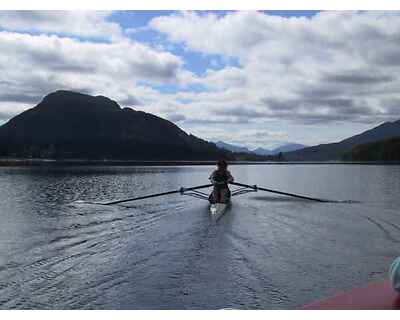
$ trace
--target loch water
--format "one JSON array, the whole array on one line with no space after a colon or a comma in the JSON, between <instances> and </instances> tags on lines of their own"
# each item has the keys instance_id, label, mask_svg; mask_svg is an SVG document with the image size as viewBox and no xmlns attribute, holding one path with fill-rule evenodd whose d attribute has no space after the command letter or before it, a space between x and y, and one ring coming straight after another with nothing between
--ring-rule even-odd
<instances>
[{"instance_id":1,"label":"loch water","mask_svg":"<svg viewBox=\"0 0 400 320\"><path fill-rule=\"evenodd\" d=\"M292 309L348 289L386 278L390 262L400 254L400 166L335 164L266 164L262 165L234 165L229 168L237 181L300 194L337 200L357 200L351 203L319 203L258 191L234 197L231 206L217 222L210 217L206 201L178 194L109 206L85 203L127 198L208 183L212 166L72 166L0 167L0 309Z\"/></svg>"}]
</instances>

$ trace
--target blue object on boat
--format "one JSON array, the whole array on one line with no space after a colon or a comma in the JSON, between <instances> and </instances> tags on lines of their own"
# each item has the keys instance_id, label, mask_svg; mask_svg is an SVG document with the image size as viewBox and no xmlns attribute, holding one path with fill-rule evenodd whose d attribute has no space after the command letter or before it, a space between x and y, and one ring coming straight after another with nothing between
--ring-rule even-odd
<instances>
[{"instance_id":1,"label":"blue object on boat","mask_svg":"<svg viewBox=\"0 0 400 320\"><path fill-rule=\"evenodd\" d=\"M392 263L389 270L389 274L391 282L393 287L396 291L400 292L400 257L397 257Z\"/></svg>"}]
</instances>

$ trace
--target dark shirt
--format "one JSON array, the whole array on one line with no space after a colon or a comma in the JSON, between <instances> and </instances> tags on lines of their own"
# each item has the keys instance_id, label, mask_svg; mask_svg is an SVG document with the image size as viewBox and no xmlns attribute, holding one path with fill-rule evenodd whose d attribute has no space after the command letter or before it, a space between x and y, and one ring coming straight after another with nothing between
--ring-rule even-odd
<instances>
[{"instance_id":1,"label":"dark shirt","mask_svg":"<svg viewBox=\"0 0 400 320\"><path fill-rule=\"evenodd\" d=\"M216 186L222 188L227 188L228 186L228 182L233 182L234 180L233 176L231 174L228 170L220 171L222 170L215 170L211 175L209 178L210 179L212 183L217 184Z\"/></svg>"}]
</instances>

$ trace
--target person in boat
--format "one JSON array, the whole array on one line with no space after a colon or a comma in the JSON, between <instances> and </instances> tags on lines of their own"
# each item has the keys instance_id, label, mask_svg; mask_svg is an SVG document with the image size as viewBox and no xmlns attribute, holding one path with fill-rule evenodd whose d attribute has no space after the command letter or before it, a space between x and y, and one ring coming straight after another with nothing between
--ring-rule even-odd
<instances>
[{"instance_id":1,"label":"person in boat","mask_svg":"<svg viewBox=\"0 0 400 320\"><path fill-rule=\"evenodd\" d=\"M231 173L227 169L228 165L225 160L219 160L217 163L217 170L213 171L209 179L214 184L214 188L209 198L211 203L227 203L230 198L230 191L228 185L228 183L235 181Z\"/></svg>"}]
</instances>

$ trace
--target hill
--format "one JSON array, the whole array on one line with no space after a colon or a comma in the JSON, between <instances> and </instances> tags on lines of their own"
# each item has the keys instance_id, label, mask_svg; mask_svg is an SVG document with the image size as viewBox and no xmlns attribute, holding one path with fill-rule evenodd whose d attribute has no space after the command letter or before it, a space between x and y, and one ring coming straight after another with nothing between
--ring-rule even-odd
<instances>
[{"instance_id":1,"label":"hill","mask_svg":"<svg viewBox=\"0 0 400 320\"><path fill-rule=\"evenodd\" d=\"M267 156L273 155L275 153L272 150L259 147L259 148L254 149L252 152L258 155L262 155Z\"/></svg>"},{"instance_id":2,"label":"hill","mask_svg":"<svg viewBox=\"0 0 400 320\"><path fill-rule=\"evenodd\" d=\"M215 143L217 147L233 152L240 153L251 153L251 152L248 148L231 144L223 142L224 141L218 141Z\"/></svg>"},{"instance_id":3,"label":"hill","mask_svg":"<svg viewBox=\"0 0 400 320\"><path fill-rule=\"evenodd\" d=\"M362 144L355 147L350 151L343 156L343 160L348 161L400 161L400 137L399 137L371 143Z\"/></svg>"},{"instance_id":4,"label":"hill","mask_svg":"<svg viewBox=\"0 0 400 320\"><path fill-rule=\"evenodd\" d=\"M343 140L339 142L319 145L305 148L291 152L284 153L285 160L294 161L321 161L338 160L342 159L343 155L348 152L353 148L358 145L375 142L400 136L400 120L393 122L386 122L372 129L366 131L362 133Z\"/></svg>"},{"instance_id":5,"label":"hill","mask_svg":"<svg viewBox=\"0 0 400 320\"><path fill-rule=\"evenodd\" d=\"M289 143L281 146L272 150L273 154L277 154L281 152L283 153L286 152L294 151L302 149L307 147L306 145L294 143Z\"/></svg>"},{"instance_id":6,"label":"hill","mask_svg":"<svg viewBox=\"0 0 400 320\"><path fill-rule=\"evenodd\" d=\"M127 108L121 108L115 101L103 96L94 96L68 91L57 91L48 95L36 106L16 116L0 127L0 157L51 158L121 159L156 160L212 160L222 157L233 160L233 153L220 149L214 144L188 134L171 122L148 113Z\"/></svg>"},{"instance_id":7,"label":"hill","mask_svg":"<svg viewBox=\"0 0 400 320\"><path fill-rule=\"evenodd\" d=\"M260 156L266 156L264 157L277 155L282 152L286 152L298 150L307 147L307 146L300 144L292 143L288 143L280 146L274 149L268 149L262 148L260 147L253 150L248 149L247 147L235 145L223 142L224 141L219 141L215 143L218 147L232 152L237 153L246 154L244 153Z\"/></svg>"},{"instance_id":8,"label":"hill","mask_svg":"<svg viewBox=\"0 0 400 320\"><path fill-rule=\"evenodd\" d=\"M277 155L280 153L294 151L308 147L305 145L293 143L288 143L283 145L282 145L274 149L269 150L271 149L258 148L252 151L255 153L259 155Z\"/></svg>"}]
</instances>

